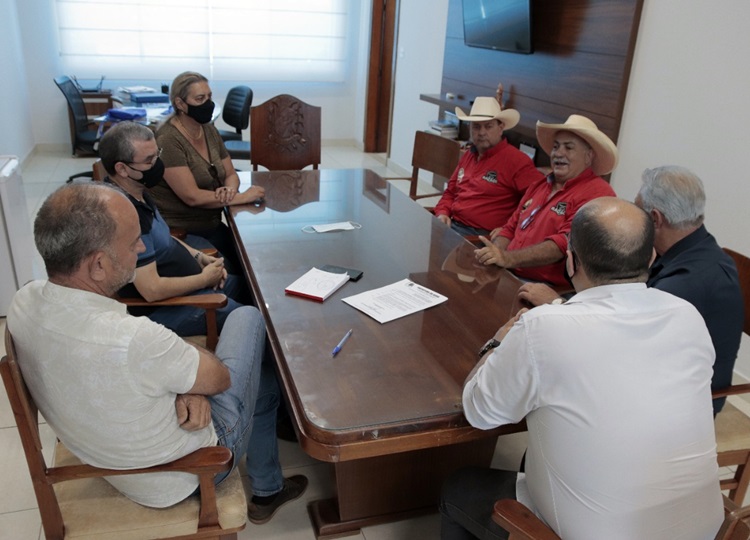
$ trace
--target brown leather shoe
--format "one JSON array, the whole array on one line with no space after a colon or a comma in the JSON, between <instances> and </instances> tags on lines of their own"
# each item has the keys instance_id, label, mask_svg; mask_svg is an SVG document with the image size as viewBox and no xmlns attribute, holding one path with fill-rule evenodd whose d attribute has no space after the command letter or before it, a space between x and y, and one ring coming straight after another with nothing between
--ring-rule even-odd
<instances>
[{"instance_id":1,"label":"brown leather shoe","mask_svg":"<svg viewBox=\"0 0 750 540\"><path fill-rule=\"evenodd\" d=\"M272 502L266 505L262 505L251 502L253 501L248 502L248 519L255 524L263 524L269 521L282 506L287 503L300 497L306 490L308 483L308 479L302 475L296 475L284 479L283 487Z\"/></svg>"}]
</instances>

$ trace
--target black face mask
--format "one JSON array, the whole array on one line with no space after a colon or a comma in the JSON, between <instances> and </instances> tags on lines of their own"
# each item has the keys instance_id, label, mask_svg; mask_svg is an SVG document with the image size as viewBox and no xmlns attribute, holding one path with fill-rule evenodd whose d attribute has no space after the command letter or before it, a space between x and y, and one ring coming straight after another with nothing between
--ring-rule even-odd
<instances>
[{"instance_id":1,"label":"black face mask","mask_svg":"<svg viewBox=\"0 0 750 540\"><path fill-rule=\"evenodd\" d=\"M571 288L575 290L574 284L573 284L571 275L569 274L568 269L567 260L563 268L564 277L569 284ZM577 264L576 255L574 254L572 255L573 271L576 272L577 270Z\"/></svg>"},{"instance_id":2,"label":"black face mask","mask_svg":"<svg viewBox=\"0 0 750 540\"><path fill-rule=\"evenodd\" d=\"M213 113L216 104L211 100L208 100L202 104L197 106L188 104L188 108L187 115L200 124L206 124L211 121Z\"/></svg>"},{"instance_id":3,"label":"black face mask","mask_svg":"<svg viewBox=\"0 0 750 540\"><path fill-rule=\"evenodd\" d=\"M159 156L154 164L150 169L143 171L137 171L142 173L142 178L138 179L132 177L128 175L128 178L142 184L147 188L151 188L157 185L162 179L165 168L163 162Z\"/></svg>"}]
</instances>

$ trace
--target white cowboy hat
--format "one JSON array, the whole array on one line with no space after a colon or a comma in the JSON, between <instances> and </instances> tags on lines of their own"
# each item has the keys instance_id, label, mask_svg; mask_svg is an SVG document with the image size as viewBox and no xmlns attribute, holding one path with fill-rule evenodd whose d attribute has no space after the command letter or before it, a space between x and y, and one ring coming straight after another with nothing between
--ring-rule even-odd
<instances>
[{"instance_id":1,"label":"white cowboy hat","mask_svg":"<svg viewBox=\"0 0 750 540\"><path fill-rule=\"evenodd\" d=\"M574 114L569 116L564 124L547 124L537 120L536 129L537 140L542 149L549 155L553 147L556 133L560 131L568 131L582 138L590 145L594 152L594 156L591 168L596 175L606 175L616 167L618 160L618 152L616 147L609 137L599 130L594 122L583 116Z\"/></svg>"},{"instance_id":2,"label":"white cowboy hat","mask_svg":"<svg viewBox=\"0 0 750 540\"><path fill-rule=\"evenodd\" d=\"M516 126L520 119L520 115L517 110L511 109L502 110L501 106L495 97L477 97L472 105L470 114L466 115L459 107L454 108L456 115L461 121L480 122L496 119L502 122L504 130L509 130Z\"/></svg>"}]
</instances>

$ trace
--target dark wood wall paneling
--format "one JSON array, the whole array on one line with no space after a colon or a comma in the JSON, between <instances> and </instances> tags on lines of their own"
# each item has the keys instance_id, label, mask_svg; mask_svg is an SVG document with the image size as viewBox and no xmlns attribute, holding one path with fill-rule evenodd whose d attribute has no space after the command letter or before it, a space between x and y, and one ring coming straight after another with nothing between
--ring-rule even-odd
<instances>
[{"instance_id":1,"label":"dark wood wall paneling","mask_svg":"<svg viewBox=\"0 0 750 540\"><path fill-rule=\"evenodd\" d=\"M563 122L570 114L577 113L588 117L616 142L622 115L643 0L534 0L532 5L534 53L527 55L464 46L461 0L450 0L441 92L439 99L431 101L452 112L455 104L467 110L476 96L494 96L498 81L503 82L505 106L519 110L521 117L520 125L506 135L514 143L524 142L536 145L535 126L537 119L546 122ZM537 165L548 163L543 152L537 152ZM446 101L445 96L449 91L458 97L452 101Z\"/></svg>"}]
</instances>

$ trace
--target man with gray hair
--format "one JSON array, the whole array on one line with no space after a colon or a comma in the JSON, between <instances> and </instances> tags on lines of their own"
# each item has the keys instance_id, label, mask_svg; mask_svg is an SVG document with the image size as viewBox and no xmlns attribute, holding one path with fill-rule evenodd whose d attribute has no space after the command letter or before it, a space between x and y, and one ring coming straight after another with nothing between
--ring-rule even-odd
<instances>
[{"instance_id":1,"label":"man with gray hair","mask_svg":"<svg viewBox=\"0 0 750 540\"><path fill-rule=\"evenodd\" d=\"M744 321L744 305L736 267L732 259L724 252L704 226L705 192L701 179L687 168L676 166L664 166L645 170L642 176L642 186L634 202L650 215L655 227L654 247L659 257L651 267L647 285L673 294L693 304L703 317L712 339L716 354L711 390L726 388L731 385L732 373L740 343ZM725 398L714 400L714 414L718 413L723 406Z\"/></svg>"},{"instance_id":2,"label":"man with gray hair","mask_svg":"<svg viewBox=\"0 0 750 540\"><path fill-rule=\"evenodd\" d=\"M712 390L725 388L731 384L733 368L739 348L744 320L743 301L735 263L720 247L704 225L705 192L701 179L686 168L675 166L663 166L645 170L642 176L642 186L635 200L636 204L649 214L655 227L654 248L658 257L651 268L647 285L673 294L693 304L703 317L712 339L716 354ZM560 303L564 301L555 291L543 284L526 282L519 290L519 297L533 306L549 303ZM724 406L725 397L714 400L714 415Z\"/></svg>"}]
</instances>

